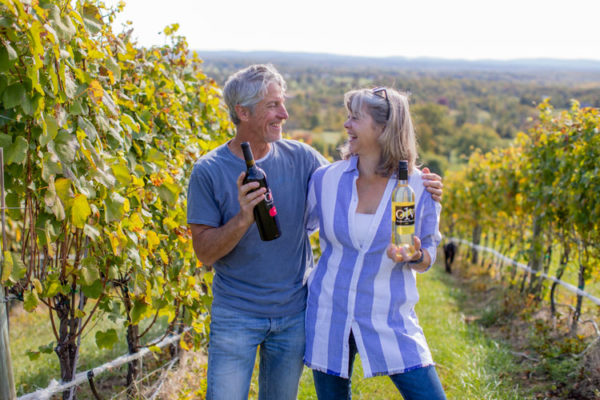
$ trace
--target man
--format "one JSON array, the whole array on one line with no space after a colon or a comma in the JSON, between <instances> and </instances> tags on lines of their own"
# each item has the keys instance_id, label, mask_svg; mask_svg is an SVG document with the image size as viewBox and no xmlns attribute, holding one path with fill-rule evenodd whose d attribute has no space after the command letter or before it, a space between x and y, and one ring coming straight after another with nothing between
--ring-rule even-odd
<instances>
[{"instance_id":1,"label":"man","mask_svg":"<svg viewBox=\"0 0 600 400\"><path fill-rule=\"evenodd\" d=\"M284 104L286 84L281 75L270 65L253 65L232 75L224 85L224 97L236 129L236 137L200 158L192 171L188 192L188 222L191 227L195 253L200 261L215 268L213 287L207 382L207 399L247 399L257 348L260 352L259 385L259 399L284 400L296 399L298 384L303 367L304 340L304 314L306 294L303 278L306 267L313 264L309 239L304 228L304 214L309 178L314 170L327 162L318 152L303 143L281 139L282 125L289 118ZM265 171L281 225L281 236L273 241L261 241L254 222L253 209L264 197L265 188L258 189L258 182L242 184L246 168L240 144L248 141L258 165ZM430 190L439 200L442 185L437 174L428 174Z\"/></svg>"}]
</instances>

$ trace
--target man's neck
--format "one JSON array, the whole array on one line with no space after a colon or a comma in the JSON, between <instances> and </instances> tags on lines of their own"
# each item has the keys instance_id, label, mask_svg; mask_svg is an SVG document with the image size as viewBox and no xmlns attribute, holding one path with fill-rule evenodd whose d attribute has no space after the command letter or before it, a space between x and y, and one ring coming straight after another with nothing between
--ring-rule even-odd
<instances>
[{"instance_id":1,"label":"man's neck","mask_svg":"<svg viewBox=\"0 0 600 400\"><path fill-rule=\"evenodd\" d=\"M255 160L261 159L266 156L269 152L271 147L270 143L263 141L258 141L251 138L245 138L238 133L228 144L229 149L238 157L244 159L241 147L242 142L249 142Z\"/></svg>"}]
</instances>

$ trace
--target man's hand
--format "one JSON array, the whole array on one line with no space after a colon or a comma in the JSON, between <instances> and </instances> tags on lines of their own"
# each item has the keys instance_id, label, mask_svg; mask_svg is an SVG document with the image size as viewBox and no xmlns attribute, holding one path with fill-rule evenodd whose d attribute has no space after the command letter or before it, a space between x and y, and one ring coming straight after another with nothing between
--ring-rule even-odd
<instances>
[{"instance_id":1,"label":"man's hand","mask_svg":"<svg viewBox=\"0 0 600 400\"><path fill-rule=\"evenodd\" d=\"M238 199L240 206L240 211L239 215L242 221L249 226L253 223L254 219L253 211L255 206L263 200L266 192L266 188L259 188L259 182L250 182L246 184L242 184L246 173L242 172L238 177L237 181L238 193Z\"/></svg>"},{"instance_id":2,"label":"man's hand","mask_svg":"<svg viewBox=\"0 0 600 400\"><path fill-rule=\"evenodd\" d=\"M441 202L442 197L443 193L443 185L441 177L437 174L429 172L431 171L427 167L422 169L423 175L422 173L423 184L426 190L431 193L433 199L438 202Z\"/></svg>"},{"instance_id":3,"label":"man's hand","mask_svg":"<svg viewBox=\"0 0 600 400\"><path fill-rule=\"evenodd\" d=\"M255 206L264 199L266 188L259 188L259 182L242 183L246 172L242 172L237 179L238 199L240 206L240 212L228 221L225 225L218 227L196 224L190 224L192 233L193 247L198 259L205 265L211 265L229 253L239 242L243 236L254 222L254 216L253 211Z\"/></svg>"}]
</instances>

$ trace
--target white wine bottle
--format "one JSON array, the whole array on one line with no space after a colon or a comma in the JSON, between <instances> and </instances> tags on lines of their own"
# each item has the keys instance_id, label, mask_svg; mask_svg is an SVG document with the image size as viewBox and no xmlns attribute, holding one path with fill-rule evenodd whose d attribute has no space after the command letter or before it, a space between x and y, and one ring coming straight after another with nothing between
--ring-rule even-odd
<instances>
[{"instance_id":1,"label":"white wine bottle","mask_svg":"<svg viewBox=\"0 0 600 400\"><path fill-rule=\"evenodd\" d=\"M398 182L392 193L391 209L392 211L392 235L391 242L397 246L405 248L410 258L415 254L414 242L415 204L415 195L413 190L408 184L408 161L399 161Z\"/></svg>"}]
</instances>

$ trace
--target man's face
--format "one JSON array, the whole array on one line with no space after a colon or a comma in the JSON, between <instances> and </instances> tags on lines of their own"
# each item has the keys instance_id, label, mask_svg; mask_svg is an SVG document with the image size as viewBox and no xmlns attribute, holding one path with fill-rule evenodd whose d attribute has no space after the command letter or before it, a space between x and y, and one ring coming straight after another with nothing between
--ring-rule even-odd
<instances>
[{"instance_id":1,"label":"man's face","mask_svg":"<svg viewBox=\"0 0 600 400\"><path fill-rule=\"evenodd\" d=\"M285 98L280 86L274 83L271 83L264 98L254 107L254 111L250 115L248 121L248 128L258 137L269 143L281 139L282 129L282 125L289 116L284 104Z\"/></svg>"}]
</instances>

